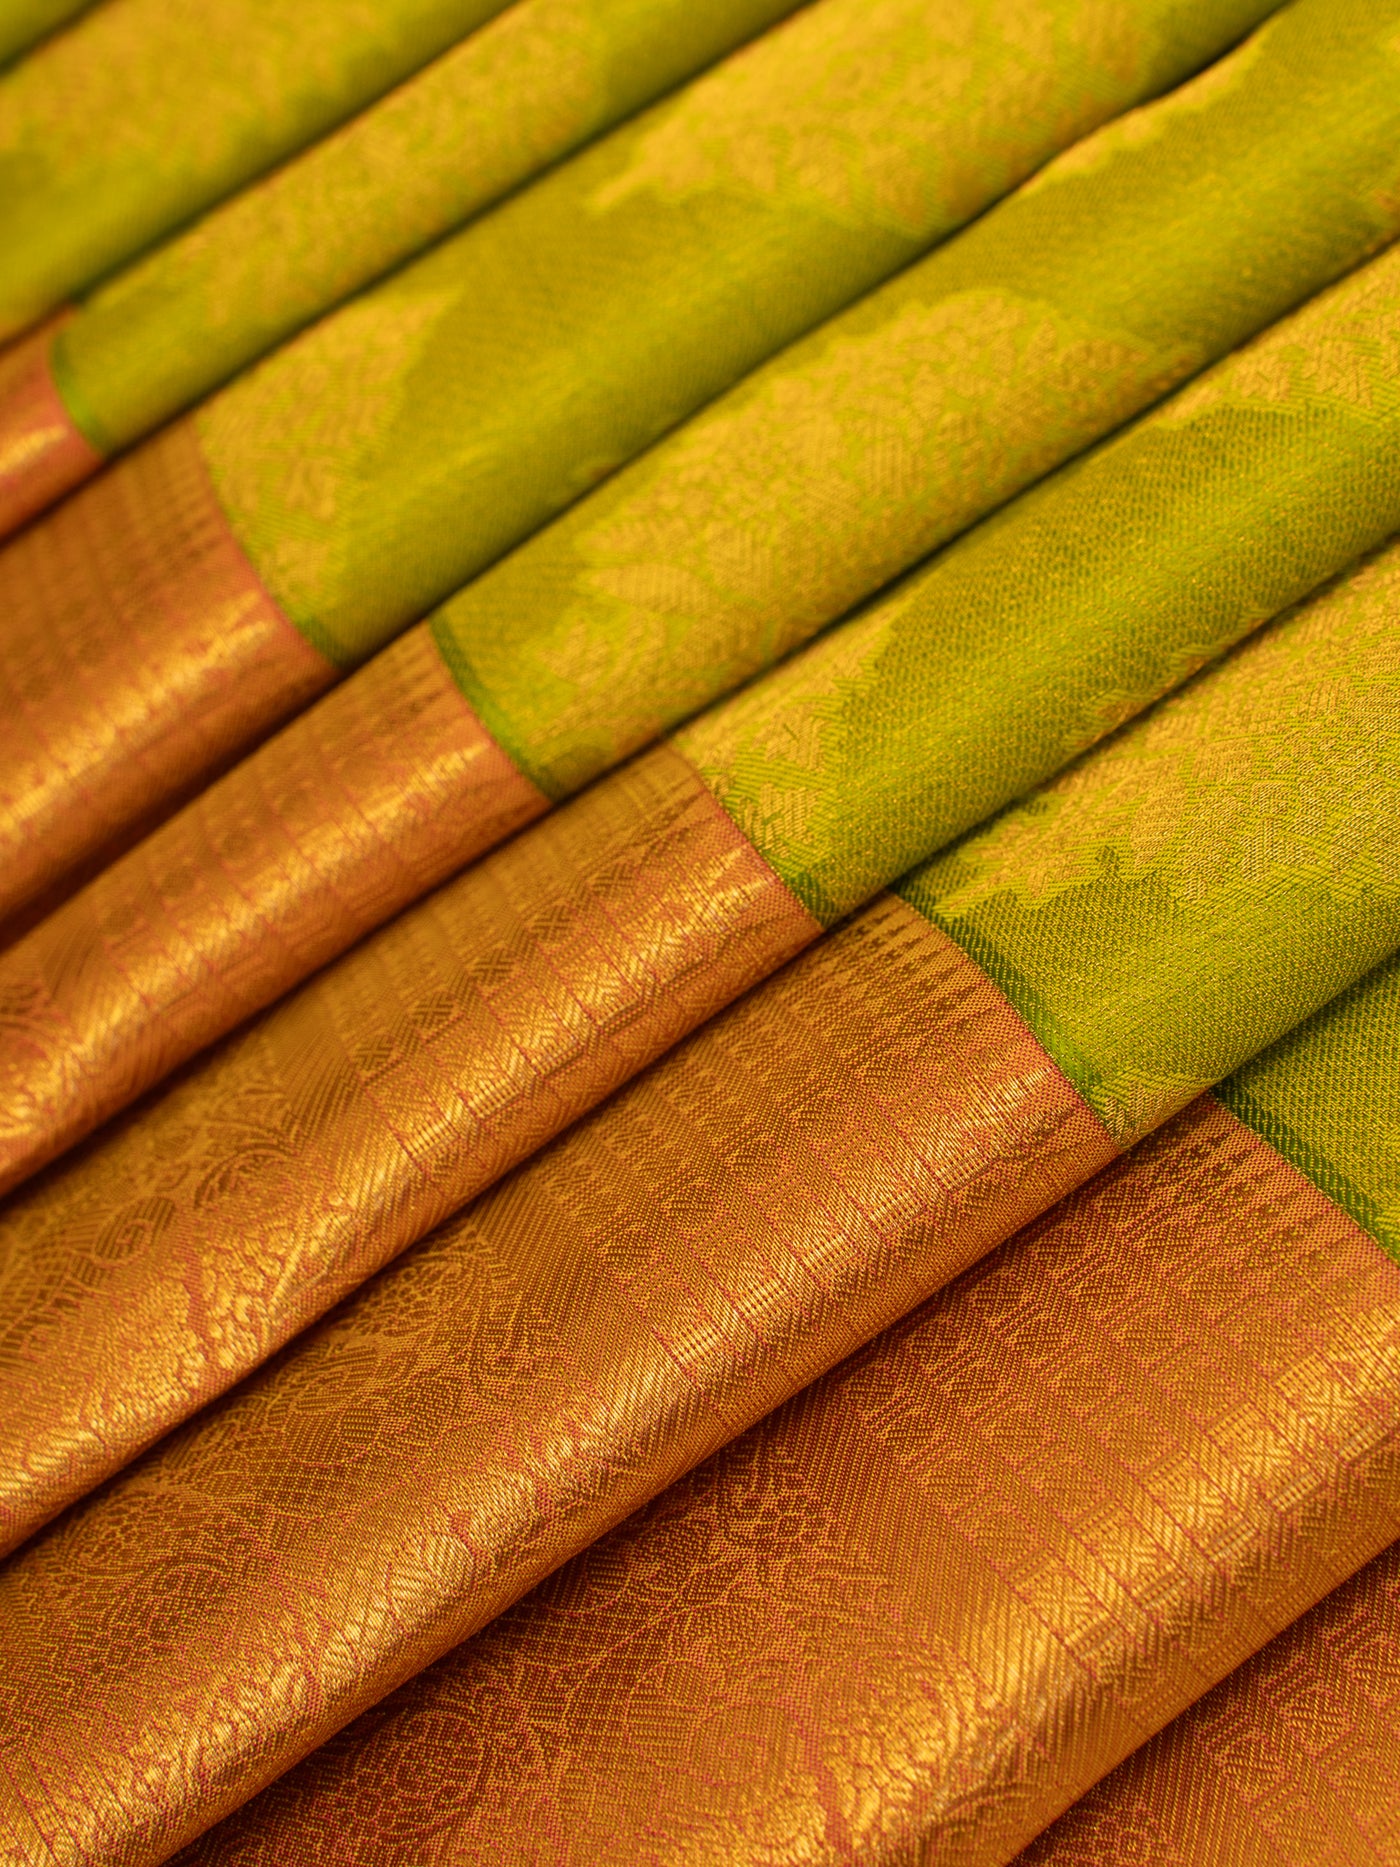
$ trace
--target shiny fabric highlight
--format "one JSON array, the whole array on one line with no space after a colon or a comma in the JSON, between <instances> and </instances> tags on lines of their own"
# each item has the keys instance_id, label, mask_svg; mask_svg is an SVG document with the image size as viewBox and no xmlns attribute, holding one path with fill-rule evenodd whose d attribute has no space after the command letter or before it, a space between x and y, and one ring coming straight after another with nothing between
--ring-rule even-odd
<instances>
[{"instance_id":1,"label":"shiny fabric highlight","mask_svg":"<svg viewBox=\"0 0 1400 1867\"><path fill-rule=\"evenodd\" d=\"M374 1271L818 935L819 929L674 752L661 747L537 825L405 914L196 1066L164 1095L18 1194L0 1219L0 1549L12 1545L245 1374Z\"/></svg>"},{"instance_id":2,"label":"shiny fabric highlight","mask_svg":"<svg viewBox=\"0 0 1400 1867\"><path fill-rule=\"evenodd\" d=\"M103 458L76 426L56 386L50 364L50 351L57 324L50 324L0 353L0 537L7 535L99 469Z\"/></svg>"},{"instance_id":3,"label":"shiny fabric highlight","mask_svg":"<svg viewBox=\"0 0 1400 1867\"><path fill-rule=\"evenodd\" d=\"M0 885L0 924L63 889L80 865L98 862L143 819L162 812L333 681L336 672L284 619L240 549L214 495L194 435L184 423L167 430L138 455L120 463L0 551L0 610L5 620L0 675Z\"/></svg>"},{"instance_id":4,"label":"shiny fabric highlight","mask_svg":"<svg viewBox=\"0 0 1400 1867\"><path fill-rule=\"evenodd\" d=\"M6 1191L193 1055L547 808L547 800L515 768L470 711L424 630L410 632L188 806L0 957L0 1193Z\"/></svg>"},{"instance_id":5,"label":"shiny fabric highlight","mask_svg":"<svg viewBox=\"0 0 1400 1867\"><path fill-rule=\"evenodd\" d=\"M1032 0L1005 13L1000 0L947 0L935 17L920 0L815 0L754 42L304 331L187 416L234 536L282 613L338 668L357 665L713 395L985 209L1081 133L1167 85L1271 11L1276 0ZM243 21L258 84L232 55L206 76L209 151L249 165L258 141L277 156L332 119L343 81L365 81L364 48L381 40L383 84L408 40L431 52L432 23L478 24L499 0L305 0L292 11L266 0L219 0L217 34L202 40L160 0L112 0L62 41L66 53L46 75L36 59L0 83L0 231L28 256L80 234L83 217L39 214L44 188L5 141L44 143L66 190L87 172L94 131L76 100L104 104L158 171L180 142L148 148L156 124L174 115L188 137L189 113L141 53L143 120L126 96L117 110L101 46L132 47L144 18L166 27L197 64ZM181 221L202 202L200 169L176 166ZM284 717L272 706L257 720L250 699L242 743L253 743ZM181 705L153 681L147 704ZM81 200L101 219L90 173ZM485 724L514 757L516 751L479 706ZM247 133L223 146L233 121ZM174 779L159 804L178 801Z\"/></svg>"},{"instance_id":6,"label":"shiny fabric highlight","mask_svg":"<svg viewBox=\"0 0 1400 1867\"><path fill-rule=\"evenodd\" d=\"M0 513L32 515L0 560L0 1867L1074 1867L1400 1867L1400 308L1400 0L412 0L104 0L0 82L0 328L105 280L52 334L0 353ZM148 432L156 439L37 523L7 445L61 487Z\"/></svg>"},{"instance_id":7,"label":"shiny fabric highlight","mask_svg":"<svg viewBox=\"0 0 1400 1867\"><path fill-rule=\"evenodd\" d=\"M1274 1152L1206 1098L966 1277L577 1559L518 1607L364 1718L178 1861L193 1867L770 1867L771 1863L937 1862L939 1867L996 1867L1104 1771L1389 1541L1400 1518L1400 1268ZM79 1573L45 1605L55 1630L82 1599ZM1170 1856L1147 1855L1132 1867L1176 1867Z\"/></svg>"},{"instance_id":8,"label":"shiny fabric highlight","mask_svg":"<svg viewBox=\"0 0 1400 1867\"><path fill-rule=\"evenodd\" d=\"M1306 0L1189 84L1066 153L980 223L759 371L474 582L433 616L432 636L485 725L550 795L561 795L816 629L920 552L1084 440L1193 361L1180 330L1196 329L1205 356L1264 314L1265 300L1208 290L1220 228L1236 227L1235 272L1257 273L1287 225L1291 239L1267 269L1277 306L1381 239L1396 223L1400 158L1384 130L1400 106L1400 4L1358 14L1353 0ZM1032 496L944 556L954 587L911 629L895 593L889 654L903 665L874 700L912 715L911 750L887 776L903 786L896 813L939 840L1006 796L1001 751L1014 738L1027 784L1123 708L1176 678L1222 615L1209 601L1180 627L1181 592L1168 577L1175 653L1142 668L1146 625L1125 626L1102 568L1072 595L1043 569L1073 531L1091 567L1105 514L1118 507L1118 545L1101 556L1134 586L1176 548L1193 565L1224 493L1177 398L1139 430L1133 447L1158 454L1158 477L1189 489L1176 523L1144 534L1137 517L1136 473L1120 455L1094 501L1072 471L1039 521ZM757 816L769 859L782 871L805 833L788 808L768 808L815 749L819 781L828 698L802 693L744 745L762 795L726 801ZM1373 286L1307 329L1298 320L1251 351L1245 377L1281 376L1277 347L1305 342L1313 367L1361 373L1388 324L1386 290ZM1237 628L1280 600L1277 550L1249 568L1246 524L1227 526L1220 559ZM1276 491L1299 526L1314 527L1329 469L1310 419L1278 473ZM1285 182L1257 176L1257 146L1308 80L1316 86L1287 173L1288 217L1269 209ZM861 791L879 755L837 789L853 846L838 865L868 885L889 839L864 835ZM57 1004L44 1011L42 1091L88 1067L83 1018L66 1031ZM1164 1099L1133 1085L1136 1129L1180 1106L1213 1078L1198 1047L1192 1070L1173 1072ZM1134 301L1136 362L1122 378L1121 275L1173 273L1173 294ZM1276 720L1260 733L1263 786L1286 782L1305 809L1312 805ZM85 956L78 989L91 994L91 938L80 909L46 938ZM189 968L254 964L215 939L183 947ZM1356 710L1376 703L1355 666L1330 677L1358 694L1334 725L1354 732ZM29 1069L23 1010L19 1042L0 1058L0 1084ZM840 684L853 624L826 643L826 677ZM540 31L511 11L471 44ZM1393 633L1393 601L1382 580L1371 633ZM1286 715L1308 686L1308 671L1291 675L1276 700ZM1339 541L1323 524L1324 550L1295 581L1322 574ZM1335 730L1327 756L1302 732L1312 762L1346 760ZM21 1082L15 1123L27 1130L36 1098ZM146 1015L154 1028L168 1013L168 994L155 990ZM723 708L688 729L710 742ZM1219 165L1231 181L1216 194L1199 186ZM1066 374L1109 398L1066 394ZM1356 797L1334 785L1333 812L1346 814ZM301 756L319 763L313 714ZM1173 977L1181 972L1173 937L1161 955ZM959 582L955 564L969 547L976 568ZM762 696L751 692L726 711L737 719ZM152 1029L151 1053L177 1057ZM1337 190L1356 211L1337 220Z\"/></svg>"},{"instance_id":9,"label":"shiny fabric highlight","mask_svg":"<svg viewBox=\"0 0 1400 1867\"><path fill-rule=\"evenodd\" d=\"M1018 1859L1018 1867L1398 1867L1400 1857L1400 1545L1395 1545L1280 1635L1085 1796Z\"/></svg>"},{"instance_id":10,"label":"shiny fabric highlight","mask_svg":"<svg viewBox=\"0 0 1400 1867\"><path fill-rule=\"evenodd\" d=\"M283 1358L54 1527L0 1578L1 1759L25 1794L8 1805L0 1834L12 1849L33 1848L42 1825L56 1862L146 1863L241 1800L340 1724L501 1610L553 1569L1113 1156L1107 1135L994 987L949 941L903 903L887 899L728 1012L388 1271Z\"/></svg>"}]
</instances>

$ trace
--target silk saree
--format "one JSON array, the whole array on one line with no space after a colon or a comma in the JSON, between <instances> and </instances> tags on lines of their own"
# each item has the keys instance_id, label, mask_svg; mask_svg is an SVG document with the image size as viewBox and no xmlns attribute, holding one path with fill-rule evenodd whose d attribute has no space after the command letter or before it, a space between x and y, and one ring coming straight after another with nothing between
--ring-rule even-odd
<instances>
[{"instance_id":1,"label":"silk saree","mask_svg":"<svg viewBox=\"0 0 1400 1867\"><path fill-rule=\"evenodd\" d=\"M1400 1860L1393 1668L1400 1323L1400 418L1400 6L1343 0L812 5L532 0L507 8L312 9L290 28L231 0L184 68L193 14L152 0L102 0L0 76L0 131L26 150L0 411L14 539L0 550L6 942L0 954L0 1858L21 1863L665 1863L1360 1862ZM159 92L180 199L158 166L63 205L142 83ZM237 129L253 68L268 84L256 137ZM44 128L82 96L81 130Z\"/></svg>"}]
</instances>

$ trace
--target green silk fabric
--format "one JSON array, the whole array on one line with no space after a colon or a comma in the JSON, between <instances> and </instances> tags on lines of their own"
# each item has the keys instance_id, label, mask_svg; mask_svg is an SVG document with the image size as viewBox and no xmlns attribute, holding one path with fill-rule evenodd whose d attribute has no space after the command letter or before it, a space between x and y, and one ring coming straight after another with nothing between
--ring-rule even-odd
<instances>
[{"instance_id":1,"label":"green silk fabric","mask_svg":"<svg viewBox=\"0 0 1400 1867\"><path fill-rule=\"evenodd\" d=\"M520 0L373 107L96 289L53 339L52 364L64 401L88 440L106 454L125 446L198 399L331 307L479 212L505 193L791 11L797 0Z\"/></svg>"},{"instance_id":2,"label":"green silk fabric","mask_svg":"<svg viewBox=\"0 0 1400 1867\"><path fill-rule=\"evenodd\" d=\"M37 41L85 10L92 0L8 0L0 14L0 66L25 51Z\"/></svg>"},{"instance_id":3,"label":"green silk fabric","mask_svg":"<svg viewBox=\"0 0 1400 1867\"><path fill-rule=\"evenodd\" d=\"M1217 1097L1341 1206L1393 1256L1400 1257L1400 955L1396 955L1308 1022L1221 1085Z\"/></svg>"},{"instance_id":4,"label":"green silk fabric","mask_svg":"<svg viewBox=\"0 0 1400 1867\"><path fill-rule=\"evenodd\" d=\"M830 923L1026 790L1400 527L1400 250L1393 249L1305 305L1117 436L1023 495L861 614L675 736L728 812L817 917Z\"/></svg>"},{"instance_id":5,"label":"green silk fabric","mask_svg":"<svg viewBox=\"0 0 1400 1867\"><path fill-rule=\"evenodd\" d=\"M999 984L1119 1140L1128 1144L1347 988L1400 943L1400 868L1393 834L1400 810L1400 549L1394 546L1272 627L1035 793L915 873L899 892L962 945Z\"/></svg>"},{"instance_id":6,"label":"green silk fabric","mask_svg":"<svg viewBox=\"0 0 1400 1867\"><path fill-rule=\"evenodd\" d=\"M0 77L0 338L20 330L162 235L338 123L501 9L503 0L223 0L217 6L169 5L163 0L109 0Z\"/></svg>"},{"instance_id":7,"label":"green silk fabric","mask_svg":"<svg viewBox=\"0 0 1400 1867\"><path fill-rule=\"evenodd\" d=\"M1400 227L1400 0L1298 0L1200 78L1096 132L955 238L766 364L446 602L431 621L439 649L477 713L539 787L558 799L783 656L933 549L1358 262Z\"/></svg>"},{"instance_id":8,"label":"green silk fabric","mask_svg":"<svg viewBox=\"0 0 1400 1867\"><path fill-rule=\"evenodd\" d=\"M669 100L607 138L298 338L203 406L196 423L215 486L240 540L284 612L333 661L354 664L743 373L970 219L1076 137L1190 70L1272 9L1261 0L1031 0L1010 9L994 0L817 0Z\"/></svg>"}]
</instances>

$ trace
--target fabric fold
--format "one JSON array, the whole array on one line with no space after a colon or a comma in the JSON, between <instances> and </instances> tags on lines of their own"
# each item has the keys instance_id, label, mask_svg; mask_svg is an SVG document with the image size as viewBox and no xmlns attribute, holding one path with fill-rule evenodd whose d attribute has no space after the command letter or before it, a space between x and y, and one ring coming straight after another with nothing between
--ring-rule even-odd
<instances>
[{"instance_id":1,"label":"fabric fold","mask_svg":"<svg viewBox=\"0 0 1400 1867\"><path fill-rule=\"evenodd\" d=\"M613 1864L932 1861L998 1867L1068 1801L1388 1542L1400 1521L1400 1270L1369 1235L1255 1131L1207 1096L936 1298L587 1551L504 1617L387 1700L186 1853L180 1867L260 1867L320 1859L335 1867ZM1100 1867L1262 1867L1390 1858L1368 1850L1310 1852L1307 1790L1340 1811L1339 1836L1390 1827L1386 1791L1326 1687L1349 1672L1357 1737L1370 1725L1394 1758L1394 1657L1375 1637L1394 1628L1394 1555L1309 1616L1337 1630L1321 1654L1308 1623L1279 1639L1103 1783L1018 1861ZM1368 1140L1373 1206L1400 1222L1400 1073L1392 1040L1400 1007L1400 965L1394 961L1229 1085L1225 1100L1250 1098L1258 1080L1314 1111L1318 1153L1341 1119ZM1385 1605L1360 1655L1353 1601ZM1325 1765L1300 1730L1307 1693Z\"/></svg>"},{"instance_id":2,"label":"fabric fold","mask_svg":"<svg viewBox=\"0 0 1400 1867\"><path fill-rule=\"evenodd\" d=\"M43 38L87 9L93 0L8 0L0 27L0 65L17 57Z\"/></svg>"},{"instance_id":3,"label":"fabric fold","mask_svg":"<svg viewBox=\"0 0 1400 1867\"><path fill-rule=\"evenodd\" d=\"M1386 360L1400 341L1400 255L1390 251L1328 290L1107 443L1030 490L831 635L683 729L674 743L814 916L827 924L1024 789L1400 524L1400 497L1386 463L1400 425L1400 392ZM760 385L755 400L678 435L630 487L627 475L486 577L247 762L0 958L0 1185L13 1185L197 1051L570 789L703 697L676 646L677 615L647 558L660 519L689 530L689 478L730 426L722 469L752 437L749 409L778 434L783 402ZM724 583L691 625L696 654L738 679L756 640L778 653L793 591L779 560L763 604L730 605ZM366 744L358 720L402 721L400 800L391 809L371 767L348 785L328 781L327 746ZM733 582L752 565L770 503L761 450L742 499ZM386 835L413 835L403 863L392 863L362 822L366 807L381 811ZM872 576L886 539L856 519L850 550ZM407 664L415 690L434 696L420 729L402 703ZM442 753L442 729L480 745L482 763ZM507 650L511 613L536 618L535 636ZM793 551L817 517L794 498ZM77 500L34 539L76 522ZM623 541L609 564L595 542L613 533ZM1159 502L1150 533L1140 517L1147 498ZM1036 186L1045 202L1074 176ZM842 348L816 348L814 371Z\"/></svg>"},{"instance_id":4,"label":"fabric fold","mask_svg":"<svg viewBox=\"0 0 1400 1867\"><path fill-rule=\"evenodd\" d=\"M185 445L201 454L232 539L291 626L337 671L354 666L697 407L979 213L1078 136L1194 68L1272 8L1254 0L1031 0L964 0L932 17L920 0L817 0L641 117L623 126L306 331L146 446ZM123 538L140 501L145 448L136 450L0 554L0 602L10 619L0 665L9 686L39 649L114 679L125 643L92 622L111 607L98 566L80 561L64 607L53 606L31 567L53 527ZM20 846L0 867L0 918L63 877L93 850L73 851L58 832L67 802L54 782L40 812L24 756L0 745L5 840ZM146 756L148 809L175 804L182 777ZM28 707L34 734L68 721L72 691ZM111 732L100 699L89 705L87 743L100 747ZM273 709L248 715L243 750L280 722ZM72 774L72 802L108 769L95 759ZM173 678L158 664L150 676L153 714ZM201 626L217 628L212 600L200 609Z\"/></svg>"},{"instance_id":5,"label":"fabric fold","mask_svg":"<svg viewBox=\"0 0 1400 1867\"><path fill-rule=\"evenodd\" d=\"M28 338L20 339L0 351L0 536L4 536L99 470L104 457L75 424L53 377L50 354L58 324L56 319Z\"/></svg>"},{"instance_id":6,"label":"fabric fold","mask_svg":"<svg viewBox=\"0 0 1400 1867\"><path fill-rule=\"evenodd\" d=\"M18 930L62 895L67 885L135 840L146 827L232 762L252 734L293 714L333 682L336 670L293 627L230 532L201 455L188 431L174 426L131 459L121 478L101 482L100 505L77 499L8 547L0 572L23 582L16 627L0 649L0 691L7 728L0 758L0 928ZM25 628L34 613L62 620L57 628Z\"/></svg>"},{"instance_id":7,"label":"fabric fold","mask_svg":"<svg viewBox=\"0 0 1400 1867\"><path fill-rule=\"evenodd\" d=\"M105 0L0 75L0 243L6 262L0 281L0 342L55 311L99 276L334 126L502 9L506 0L378 0L372 5L306 0L290 10L272 0L220 0L218 6L174 7L157 0ZM24 0L20 20L79 9Z\"/></svg>"},{"instance_id":8,"label":"fabric fold","mask_svg":"<svg viewBox=\"0 0 1400 1867\"><path fill-rule=\"evenodd\" d=\"M655 1495L1111 1161L1122 1141L1056 1064L1088 970L1071 940L1021 1012L959 942L945 860L836 931L444 1226L244 1387L186 1426L18 1555L0 1580L6 1675L22 1698L11 1843L133 1863L160 1860ZM1033 803L962 846L965 866L991 845L1013 892L1032 898L1068 842L1084 873L1056 879L1051 909L1093 896L1096 875L1121 854L1121 815L1175 823L1198 866L1183 872L1172 840L1138 853L1140 893L1175 904L1154 920L1096 907L1109 928L1091 960L1104 999L1159 978L1152 1023L1128 1023L1106 1080L1171 1084L1131 1105L1137 1130L1169 1113L1190 1070L1223 1075L1400 942L1400 863L1394 735L1373 736L1400 680L1392 585L1363 573L1285 620L1104 747ZM274 1176L265 1149L292 1125L267 1099L261 1146L172 1101L131 1125L83 1194L74 1174L44 1236L10 1219L9 1261L34 1267L6 1290L16 1374L2 1409L34 1488L14 1512L50 1509L109 1470L124 1436L132 1450L232 1380L236 1357L272 1347L271 1282L297 1298L301 1323L347 1279L345 1168L377 1184L372 1230L356 1233L361 1276L397 1223L388 1196L429 1209L347 1107L344 1087L325 1082L302 1105L337 1122L318 1159L305 1147ZM1247 1468L1291 1498L1320 1459L1327 1474L1276 1577L1287 1610L1245 1614L1256 1645L1394 1537L1396 1496L1386 1480L1382 1530L1366 1503L1368 1459L1389 1460L1394 1272L1357 1224L1222 1108L1210 1104L1160 1141L1168 1182L1192 1152L1222 1159L1277 1248L1260 1253L1260 1275L1338 1255L1348 1289L1321 1376L1311 1322L1277 1332L1321 1386L1302 1410L1298 1445L1264 1435ZM454 995L408 954L420 1000L389 1041L370 1025L371 979L341 1014L385 1107L402 1074L404 1031L452 1016ZM1233 1288L1249 1225L1182 1226L1165 1219L1195 1266ZM1329 782L1328 837L1356 866L1300 865L1280 799L1309 815L1318 770ZM1152 1730L1145 1711L1115 1754L1104 1738L1091 1773L1006 1836L1015 1847ZM445 1124L413 1130L397 1117L421 1174L463 1150ZM1248 969L1257 988L1231 1021L1211 1025L1214 982ZM1301 1554L1308 1526L1345 1547L1347 1566L1313 1574ZM250 1092L228 1077L204 1103L247 1123ZM1243 1532L1232 1481L1217 1489L1221 1540ZM1241 1577L1265 1560L1276 1515L1262 1508ZM1357 911L1357 874L1390 906L1390 920ZM634 1012L615 1027L637 1058L647 1039ZM1195 1696L1248 1650L1226 1642ZM1030 977L1034 943L1002 938ZM1161 1267L1143 1248L1144 1291L1156 1290Z\"/></svg>"},{"instance_id":9,"label":"fabric fold","mask_svg":"<svg viewBox=\"0 0 1400 1867\"><path fill-rule=\"evenodd\" d=\"M1400 1547L1395 1546L1261 1651L1098 1785L1025 1852L1024 1867L1125 1867L1144 1858L1209 1867L1381 1867L1397 1858L1395 1624ZM1395 1258L1400 1258L1400 1081L1395 1034L1400 1027L1400 965L1392 963L1220 1088L1219 1101L1352 1217Z\"/></svg>"},{"instance_id":10,"label":"fabric fold","mask_svg":"<svg viewBox=\"0 0 1400 1867\"><path fill-rule=\"evenodd\" d=\"M1400 1867L1400 972L1400 0L479 0L17 1L0 36L0 541L0 914L0 1861L19 1867L770 1867L817 1859L869 1867Z\"/></svg>"},{"instance_id":11,"label":"fabric fold","mask_svg":"<svg viewBox=\"0 0 1400 1867\"><path fill-rule=\"evenodd\" d=\"M367 110L99 286L60 323L35 335L25 350L23 380L0 384L0 469L0 535L14 529L97 470L103 461L190 406L295 332L544 169L795 8L792 0L520 0Z\"/></svg>"},{"instance_id":12,"label":"fabric fold","mask_svg":"<svg viewBox=\"0 0 1400 1867\"><path fill-rule=\"evenodd\" d=\"M119 1587L121 1630L90 1586L107 1520L97 1499L3 1572L0 1623L15 1634L2 1669L28 1705L5 1766L23 1790L0 1830L12 1849L49 1845L58 1859L153 1860L239 1802L387 1686L425 1663L670 1479L911 1301L929 1272L940 1278L1113 1151L1105 1134L975 968L909 908L890 902L882 915L819 947L809 968L700 1034L700 1049L623 1099L455 1224L249 1393L117 1482L132 1557ZM94 1648L69 1617L66 1670L36 1695L56 1621L49 1563L64 1545L90 1605L106 1619L104 1687L95 1691ZM209 1649L212 1622L180 1612L178 1679L136 1628L153 1611L140 1576L146 1557L167 1564L167 1600L219 1602L222 1654ZM370 1428L351 1459L341 1454L337 1393ZM97 1703L125 1762L79 1733ZM169 1510L179 1515L180 1567L203 1582L170 1586ZM160 1697L182 1733L171 1746L152 1697ZM378 1379L376 1312L393 1365ZM59 1782L58 1757L94 1762ZM206 1564L216 1542L228 1558L215 1581ZM409 1315L431 1318L429 1338L415 1340ZM768 1150L775 1128L789 1140L777 1159Z\"/></svg>"},{"instance_id":13,"label":"fabric fold","mask_svg":"<svg viewBox=\"0 0 1400 1867\"><path fill-rule=\"evenodd\" d=\"M816 937L821 928L742 836L682 758L664 746L526 833L320 976L79 1159L17 1197L0 1221L4 1319L17 1412L0 1402L15 1436L4 1444L3 1517L7 1547L107 1472L240 1376L394 1255ZM53 1384L65 1361L66 1398Z\"/></svg>"},{"instance_id":14,"label":"fabric fold","mask_svg":"<svg viewBox=\"0 0 1400 1867\"><path fill-rule=\"evenodd\" d=\"M950 840L1241 634L1327 565L1398 492L1371 427L1309 391L1287 448L1243 455L1256 477L1185 476L1202 443L1256 419L1239 388L1295 386L1313 354L1366 394L1398 254L1341 286L1091 458L1038 490L868 613L521 834L318 976L76 1159L17 1195L0 1223L8 1377L0 1383L6 1543L14 1542L243 1375L367 1276L926 854ZM1136 1137L1377 962L1400 936L1392 711L1397 677L1397 547L1390 547L1072 771L906 882L905 895L985 966L1122 1143ZM1141 528L1143 460L1175 494L1176 523ZM35 1042L15 1076L17 1094L38 1078ZM1019 678L1008 681L1003 643L1015 641ZM1268 500L1268 533L1248 522Z\"/></svg>"},{"instance_id":15,"label":"fabric fold","mask_svg":"<svg viewBox=\"0 0 1400 1867\"><path fill-rule=\"evenodd\" d=\"M1092 1791L1019 1857L1021 1867L1134 1867L1145 1858L1210 1867L1388 1867L1400 1859L1400 1819L1394 1789L1400 1770L1394 1657L1400 1635L1400 1544L1394 1546L1275 1639Z\"/></svg>"}]
</instances>

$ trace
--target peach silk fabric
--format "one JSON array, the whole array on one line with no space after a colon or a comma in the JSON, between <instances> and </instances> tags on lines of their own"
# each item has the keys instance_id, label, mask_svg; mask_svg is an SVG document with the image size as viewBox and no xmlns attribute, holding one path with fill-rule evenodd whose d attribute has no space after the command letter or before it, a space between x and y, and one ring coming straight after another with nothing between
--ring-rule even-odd
<instances>
[{"instance_id":1,"label":"peach silk fabric","mask_svg":"<svg viewBox=\"0 0 1400 1867\"><path fill-rule=\"evenodd\" d=\"M663 745L549 817L401 916L223 1046L86 1150L20 1190L0 1218L0 1549L13 1544L243 1376L372 1273L816 937L821 928L743 836L683 758Z\"/></svg>"},{"instance_id":2,"label":"peach silk fabric","mask_svg":"<svg viewBox=\"0 0 1400 1867\"><path fill-rule=\"evenodd\" d=\"M1338 1207L1207 1097L956 1284L581 1556L485 1632L394 1695L192 1849L179 1867L594 1867L765 1867L775 1860L997 1867L1106 1771L1393 1538L1400 1514L1400 1271ZM1088 1856L1119 1867L1255 1860L1149 1849ZM71 1563L50 1608L56 1641L88 1573Z\"/></svg>"},{"instance_id":3,"label":"peach silk fabric","mask_svg":"<svg viewBox=\"0 0 1400 1867\"><path fill-rule=\"evenodd\" d=\"M424 631L410 631L300 717L293 737L280 734L98 876L3 957L0 980L0 1194L17 1184L183 1062L548 808L548 801L499 748L469 708Z\"/></svg>"},{"instance_id":4,"label":"peach silk fabric","mask_svg":"<svg viewBox=\"0 0 1400 1867\"><path fill-rule=\"evenodd\" d=\"M1400 1547L1398 1543L1286 1630L1096 1787L1024 1853L1017 1867L1397 1867L1400 1858Z\"/></svg>"},{"instance_id":5,"label":"peach silk fabric","mask_svg":"<svg viewBox=\"0 0 1400 1867\"><path fill-rule=\"evenodd\" d=\"M0 1575L0 1761L11 1785L0 1836L20 1857L50 1848L53 1861L155 1862L254 1793L336 1729L511 1604L529 1588L1113 1157L1107 1134L993 985L961 951L905 904L888 897L727 1014L382 1275L303 1342L56 1524Z\"/></svg>"},{"instance_id":6,"label":"peach silk fabric","mask_svg":"<svg viewBox=\"0 0 1400 1867\"><path fill-rule=\"evenodd\" d=\"M243 751L250 732L272 730L336 678L336 671L281 614L231 533L190 430L176 426L102 476L0 552L0 611L5 617L6 654L0 667L0 718L5 719L13 795L0 788L0 932L23 910L30 920Z\"/></svg>"}]
</instances>

